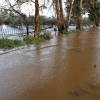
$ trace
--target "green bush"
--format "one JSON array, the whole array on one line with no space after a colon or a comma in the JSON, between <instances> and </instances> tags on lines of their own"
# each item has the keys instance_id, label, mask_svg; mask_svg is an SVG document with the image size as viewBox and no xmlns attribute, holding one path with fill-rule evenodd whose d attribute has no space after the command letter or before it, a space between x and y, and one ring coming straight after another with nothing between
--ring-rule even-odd
<instances>
[{"instance_id":1,"label":"green bush","mask_svg":"<svg viewBox=\"0 0 100 100\"><path fill-rule=\"evenodd\" d=\"M50 33L44 33L46 34L42 37L36 38L32 37L28 37L22 41L20 40L16 40L4 39L0 39L0 49L11 49L17 47L24 46L26 43L26 45L38 43L44 40L45 39L49 39L50 37ZM49 35L48 36L48 34L49 34Z\"/></svg>"},{"instance_id":2,"label":"green bush","mask_svg":"<svg viewBox=\"0 0 100 100\"><path fill-rule=\"evenodd\" d=\"M63 29L62 34L67 34L67 32L68 31L64 30Z\"/></svg>"},{"instance_id":3,"label":"green bush","mask_svg":"<svg viewBox=\"0 0 100 100\"><path fill-rule=\"evenodd\" d=\"M10 25L10 17L8 16L4 18L4 23L8 25L9 23Z\"/></svg>"},{"instance_id":4,"label":"green bush","mask_svg":"<svg viewBox=\"0 0 100 100\"><path fill-rule=\"evenodd\" d=\"M62 34L70 34L74 32L72 31L68 31L64 30L63 29Z\"/></svg>"},{"instance_id":5,"label":"green bush","mask_svg":"<svg viewBox=\"0 0 100 100\"><path fill-rule=\"evenodd\" d=\"M19 46L23 45L23 42L19 40L15 40L5 39L0 39L0 48L3 49L11 49L15 47L19 47Z\"/></svg>"},{"instance_id":6,"label":"green bush","mask_svg":"<svg viewBox=\"0 0 100 100\"><path fill-rule=\"evenodd\" d=\"M44 40L43 38L38 38L30 37L26 37L28 38L24 39L25 44L29 45L30 44L34 44L40 42Z\"/></svg>"},{"instance_id":7,"label":"green bush","mask_svg":"<svg viewBox=\"0 0 100 100\"><path fill-rule=\"evenodd\" d=\"M4 24L3 23L3 19L0 15L0 25Z\"/></svg>"},{"instance_id":8,"label":"green bush","mask_svg":"<svg viewBox=\"0 0 100 100\"><path fill-rule=\"evenodd\" d=\"M43 38L46 39L50 39L51 37L51 32L49 31L44 31L43 34Z\"/></svg>"},{"instance_id":9,"label":"green bush","mask_svg":"<svg viewBox=\"0 0 100 100\"><path fill-rule=\"evenodd\" d=\"M14 45L17 46L21 46L25 44L20 40L14 40Z\"/></svg>"}]
</instances>

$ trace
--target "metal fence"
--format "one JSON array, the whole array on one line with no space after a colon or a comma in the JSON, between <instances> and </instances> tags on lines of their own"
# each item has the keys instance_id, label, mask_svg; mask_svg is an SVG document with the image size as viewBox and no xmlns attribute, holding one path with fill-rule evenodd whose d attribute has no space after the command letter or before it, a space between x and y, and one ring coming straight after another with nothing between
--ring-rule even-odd
<instances>
[{"instance_id":1,"label":"metal fence","mask_svg":"<svg viewBox=\"0 0 100 100\"><path fill-rule=\"evenodd\" d=\"M24 27L13 27L6 25L1 25L0 28L0 38L6 38L4 37L8 38L12 36L15 37L13 36L18 37L24 37L26 34L26 28ZM33 33L34 31L34 29L33 28L29 28L29 33Z\"/></svg>"},{"instance_id":2,"label":"metal fence","mask_svg":"<svg viewBox=\"0 0 100 100\"><path fill-rule=\"evenodd\" d=\"M21 40L25 38L26 36L26 27L24 26L12 26L14 27L6 25L1 25L0 28L0 38L4 38L13 39L21 39ZM50 28L49 28L48 24L47 26L41 26L42 28L43 29L40 33L41 34L43 34L43 30L51 31L49 32L51 32L51 35L55 35L54 27L55 28L57 29L57 26ZM33 26L29 26L29 33L28 31L29 35L34 36L35 31ZM57 31L56 30L56 32L57 32Z\"/></svg>"}]
</instances>

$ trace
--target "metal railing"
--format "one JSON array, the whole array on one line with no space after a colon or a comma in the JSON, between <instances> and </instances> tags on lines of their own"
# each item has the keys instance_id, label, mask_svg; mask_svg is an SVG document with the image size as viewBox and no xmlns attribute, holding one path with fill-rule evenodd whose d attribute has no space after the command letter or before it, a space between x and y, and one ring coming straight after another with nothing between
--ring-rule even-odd
<instances>
[{"instance_id":1,"label":"metal railing","mask_svg":"<svg viewBox=\"0 0 100 100\"><path fill-rule=\"evenodd\" d=\"M26 35L26 31L25 27L21 28L23 27L12 27L7 25L3 25L1 26L0 27L0 37L2 38L11 36L24 37ZM29 33L33 33L34 31L34 30L30 28L29 31Z\"/></svg>"}]
</instances>

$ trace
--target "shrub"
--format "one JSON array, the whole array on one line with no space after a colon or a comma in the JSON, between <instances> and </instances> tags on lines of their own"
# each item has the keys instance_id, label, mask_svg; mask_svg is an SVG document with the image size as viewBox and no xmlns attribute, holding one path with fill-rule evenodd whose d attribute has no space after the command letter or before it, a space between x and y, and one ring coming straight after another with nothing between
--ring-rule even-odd
<instances>
[{"instance_id":1,"label":"shrub","mask_svg":"<svg viewBox=\"0 0 100 100\"><path fill-rule=\"evenodd\" d=\"M38 43L44 40L45 39L49 39L51 36L50 32L46 33L48 32L44 33L44 36L42 37L37 38L31 37L33 36L28 37L22 41L20 40L16 40L4 39L0 39L0 49L11 49L17 47L24 46L26 43L26 45Z\"/></svg>"},{"instance_id":2,"label":"shrub","mask_svg":"<svg viewBox=\"0 0 100 100\"><path fill-rule=\"evenodd\" d=\"M72 31L68 31L64 30L63 29L62 34L70 34L74 32Z\"/></svg>"},{"instance_id":3,"label":"shrub","mask_svg":"<svg viewBox=\"0 0 100 100\"><path fill-rule=\"evenodd\" d=\"M23 42L19 40L15 40L5 39L0 39L0 48L3 49L11 49L15 47L19 47L19 46L23 45Z\"/></svg>"},{"instance_id":4,"label":"shrub","mask_svg":"<svg viewBox=\"0 0 100 100\"><path fill-rule=\"evenodd\" d=\"M43 38L46 39L50 39L51 37L51 32L49 31L44 31L43 34Z\"/></svg>"},{"instance_id":5,"label":"shrub","mask_svg":"<svg viewBox=\"0 0 100 100\"><path fill-rule=\"evenodd\" d=\"M33 44L43 41L43 38L36 38L29 36L31 37L26 37L28 38L24 39L25 44L30 45L28 44Z\"/></svg>"},{"instance_id":6,"label":"shrub","mask_svg":"<svg viewBox=\"0 0 100 100\"><path fill-rule=\"evenodd\" d=\"M4 18L0 17L0 25L4 24L3 23L3 19Z\"/></svg>"},{"instance_id":7,"label":"shrub","mask_svg":"<svg viewBox=\"0 0 100 100\"><path fill-rule=\"evenodd\" d=\"M8 16L4 18L4 23L8 25L9 23L10 25L10 17Z\"/></svg>"},{"instance_id":8,"label":"shrub","mask_svg":"<svg viewBox=\"0 0 100 100\"><path fill-rule=\"evenodd\" d=\"M17 46L21 46L25 44L20 40L14 40L14 45Z\"/></svg>"},{"instance_id":9,"label":"shrub","mask_svg":"<svg viewBox=\"0 0 100 100\"><path fill-rule=\"evenodd\" d=\"M62 34L67 34L67 32L68 31L64 30L63 29Z\"/></svg>"}]
</instances>

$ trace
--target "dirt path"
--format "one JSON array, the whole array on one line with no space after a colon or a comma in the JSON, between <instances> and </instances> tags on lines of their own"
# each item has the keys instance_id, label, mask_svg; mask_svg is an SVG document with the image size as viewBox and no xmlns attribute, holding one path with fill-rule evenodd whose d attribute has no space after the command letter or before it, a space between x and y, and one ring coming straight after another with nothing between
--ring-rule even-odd
<instances>
[{"instance_id":1,"label":"dirt path","mask_svg":"<svg viewBox=\"0 0 100 100\"><path fill-rule=\"evenodd\" d=\"M43 43L38 44L29 46L23 49L17 50L6 54L0 55L0 100L90 100L88 99L96 100L100 100L100 28L91 28L89 32L85 31L78 32L74 34L62 35L60 34L50 40L48 40Z\"/></svg>"}]
</instances>

